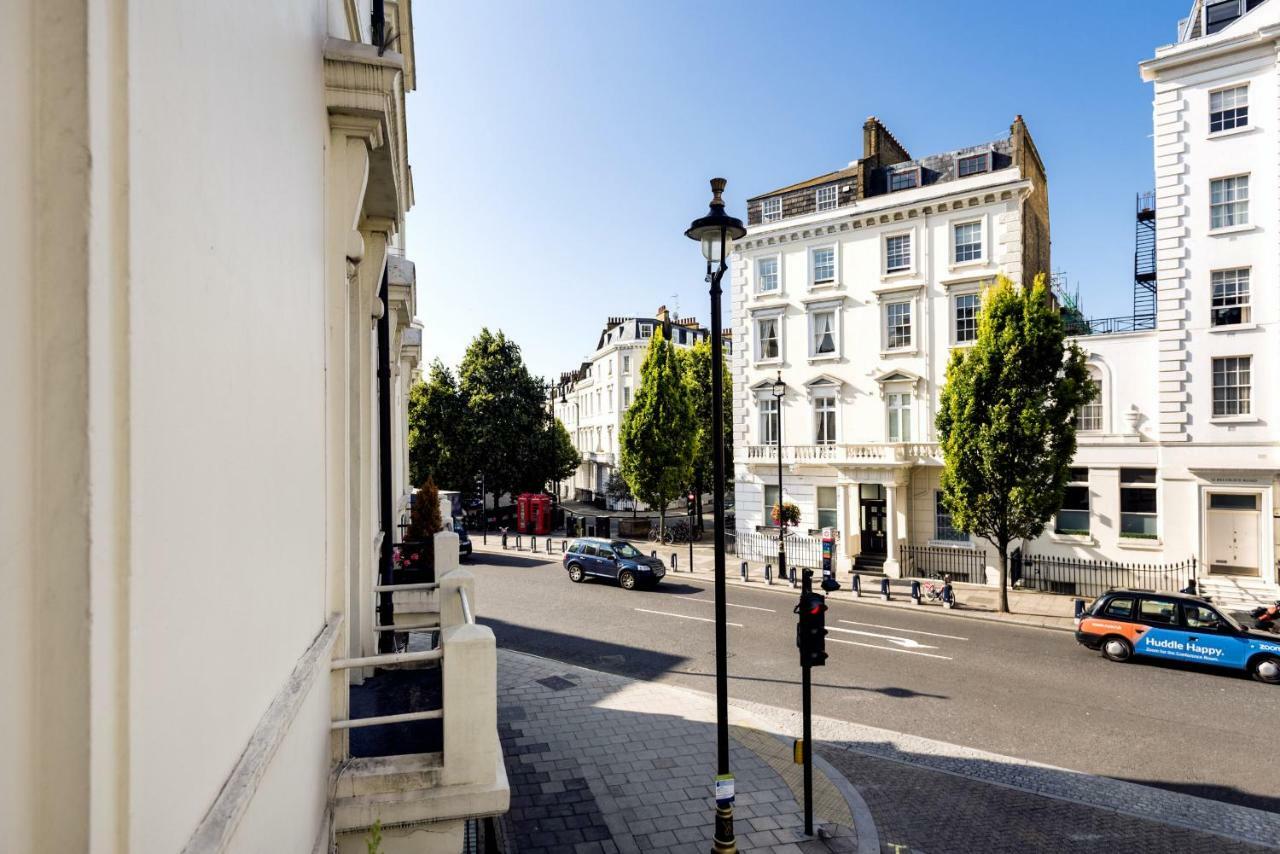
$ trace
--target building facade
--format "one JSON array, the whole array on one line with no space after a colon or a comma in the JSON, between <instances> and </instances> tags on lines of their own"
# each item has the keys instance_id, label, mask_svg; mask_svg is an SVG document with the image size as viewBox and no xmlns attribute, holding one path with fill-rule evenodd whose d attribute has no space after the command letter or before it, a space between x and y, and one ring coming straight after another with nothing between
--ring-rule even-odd
<instances>
[{"instance_id":1,"label":"building facade","mask_svg":"<svg viewBox=\"0 0 1280 854\"><path fill-rule=\"evenodd\" d=\"M403 252L405 215L412 203L404 97L415 85L411 0L280 0L245 14L202 3L136 4L41 1L8 4L0 44L0 82L11 120L0 124L4 197L0 202L0 236L11 273L0 293L0 371L9 404L0 416L0 529L8 546L0 563L0 619L7 652L0 710L0 850L46 852L364 851L364 835L375 818L388 826L384 850L460 851L467 815L503 811L506 791L493 716L492 636L484 626L456 626L452 695L465 706L443 720L445 749L427 770L400 756L365 762L351 757L351 693L372 671L378 638L375 585L406 490L406 397L422 349L414 268ZM459 622L446 596L441 623Z\"/></svg>"},{"instance_id":2,"label":"building facade","mask_svg":"<svg viewBox=\"0 0 1280 854\"><path fill-rule=\"evenodd\" d=\"M559 485L559 499L595 504L608 509L623 509L623 505L607 497L607 484L619 465L619 441L622 419L640 382L640 368L655 330L662 329L676 347L687 348L707 338L710 333L693 318L678 318L662 305L653 317L610 317L600 333L592 356L573 371L563 373L554 392L555 414L566 427L582 460L574 478ZM730 338L725 338L725 354L730 354ZM637 507L644 510L643 502L636 501ZM631 509L631 502L625 502L625 509Z\"/></svg>"}]
</instances>

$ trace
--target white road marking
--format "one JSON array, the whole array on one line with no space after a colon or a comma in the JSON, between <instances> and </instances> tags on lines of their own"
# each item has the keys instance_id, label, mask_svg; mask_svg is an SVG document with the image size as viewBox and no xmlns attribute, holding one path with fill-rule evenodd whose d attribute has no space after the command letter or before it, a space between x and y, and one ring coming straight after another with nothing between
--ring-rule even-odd
<instances>
[{"instance_id":1,"label":"white road marking","mask_svg":"<svg viewBox=\"0 0 1280 854\"><path fill-rule=\"evenodd\" d=\"M674 617L691 620L714 623L714 619L685 615L675 613L639 608L634 608L635 611L652 614ZM740 623L726 622L726 626L741 627L745 627Z\"/></svg>"},{"instance_id":2,"label":"white road marking","mask_svg":"<svg viewBox=\"0 0 1280 854\"><path fill-rule=\"evenodd\" d=\"M923 644L913 639L882 634L835 627L830 627L828 631L840 632L845 633L882 639L898 645L904 648L921 649L936 649L937 647Z\"/></svg>"},{"instance_id":3,"label":"white road marking","mask_svg":"<svg viewBox=\"0 0 1280 854\"><path fill-rule=\"evenodd\" d=\"M885 647L854 641L848 641L831 638L828 638L829 642L840 643L885 651L890 651L916 655L945 660L952 660L951 657L899 648L895 647Z\"/></svg>"},{"instance_id":4,"label":"white road marking","mask_svg":"<svg viewBox=\"0 0 1280 854\"><path fill-rule=\"evenodd\" d=\"M726 602L727 607L733 607L773 613L778 612L774 609L765 608L756 606L743 605L730 602ZM714 604L714 600L700 598L688 596L676 597L684 600L704 603L709 604Z\"/></svg>"},{"instance_id":5,"label":"white road marking","mask_svg":"<svg viewBox=\"0 0 1280 854\"><path fill-rule=\"evenodd\" d=\"M840 619L839 622L848 624L893 630L911 634L917 634L948 639L964 641L970 640L967 638L917 630L910 630L898 627L888 626Z\"/></svg>"}]
</instances>

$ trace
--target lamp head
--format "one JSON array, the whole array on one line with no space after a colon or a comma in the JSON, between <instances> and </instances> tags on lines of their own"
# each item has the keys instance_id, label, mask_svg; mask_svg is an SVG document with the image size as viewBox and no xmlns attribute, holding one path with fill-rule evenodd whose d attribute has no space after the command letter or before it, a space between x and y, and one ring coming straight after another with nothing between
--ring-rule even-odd
<instances>
[{"instance_id":1,"label":"lamp head","mask_svg":"<svg viewBox=\"0 0 1280 854\"><path fill-rule=\"evenodd\" d=\"M685 233L687 237L700 242L704 256L710 264L724 264L732 250L732 243L746 235L746 231L740 220L726 214L722 194L727 184L724 178L713 178L710 183L713 194L707 215L694 221Z\"/></svg>"}]
</instances>

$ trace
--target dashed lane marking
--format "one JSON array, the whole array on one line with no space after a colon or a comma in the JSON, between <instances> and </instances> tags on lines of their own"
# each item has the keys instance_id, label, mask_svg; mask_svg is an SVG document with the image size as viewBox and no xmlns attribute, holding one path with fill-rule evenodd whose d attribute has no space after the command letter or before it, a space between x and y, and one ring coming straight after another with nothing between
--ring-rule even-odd
<instances>
[{"instance_id":1,"label":"dashed lane marking","mask_svg":"<svg viewBox=\"0 0 1280 854\"><path fill-rule=\"evenodd\" d=\"M778 613L775 609L764 608L756 606L744 605L730 602L726 602L727 607L733 607L773 613ZM688 596L676 597L684 600L704 603L709 604L714 604L714 600Z\"/></svg>"},{"instance_id":2,"label":"dashed lane marking","mask_svg":"<svg viewBox=\"0 0 1280 854\"><path fill-rule=\"evenodd\" d=\"M848 641L832 638L828 638L827 640L834 643L840 643L874 649L884 651L889 651L915 655L945 660L953 660L951 657L929 653L916 651L894 647L886 647L855 641Z\"/></svg>"},{"instance_id":3,"label":"dashed lane marking","mask_svg":"<svg viewBox=\"0 0 1280 854\"><path fill-rule=\"evenodd\" d=\"M962 641L968 641L968 638L924 631L918 630L913 630L897 627L840 619L839 622L854 625L886 629L901 632Z\"/></svg>"},{"instance_id":4,"label":"dashed lane marking","mask_svg":"<svg viewBox=\"0 0 1280 854\"><path fill-rule=\"evenodd\" d=\"M667 616L711 623L715 623L714 619L700 617L680 614L676 613L638 608L634 608L635 611L651 614ZM726 625L740 628L745 627L740 623L726 622Z\"/></svg>"}]
</instances>

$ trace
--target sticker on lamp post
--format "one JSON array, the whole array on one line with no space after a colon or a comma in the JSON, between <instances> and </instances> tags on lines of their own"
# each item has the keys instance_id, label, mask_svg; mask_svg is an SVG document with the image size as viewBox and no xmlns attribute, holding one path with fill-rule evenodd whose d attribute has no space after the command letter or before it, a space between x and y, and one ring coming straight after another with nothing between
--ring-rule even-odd
<instances>
[{"instance_id":1,"label":"sticker on lamp post","mask_svg":"<svg viewBox=\"0 0 1280 854\"><path fill-rule=\"evenodd\" d=\"M735 782L732 774L722 774L715 777L715 799L718 805L726 805L734 801L735 793Z\"/></svg>"}]
</instances>

